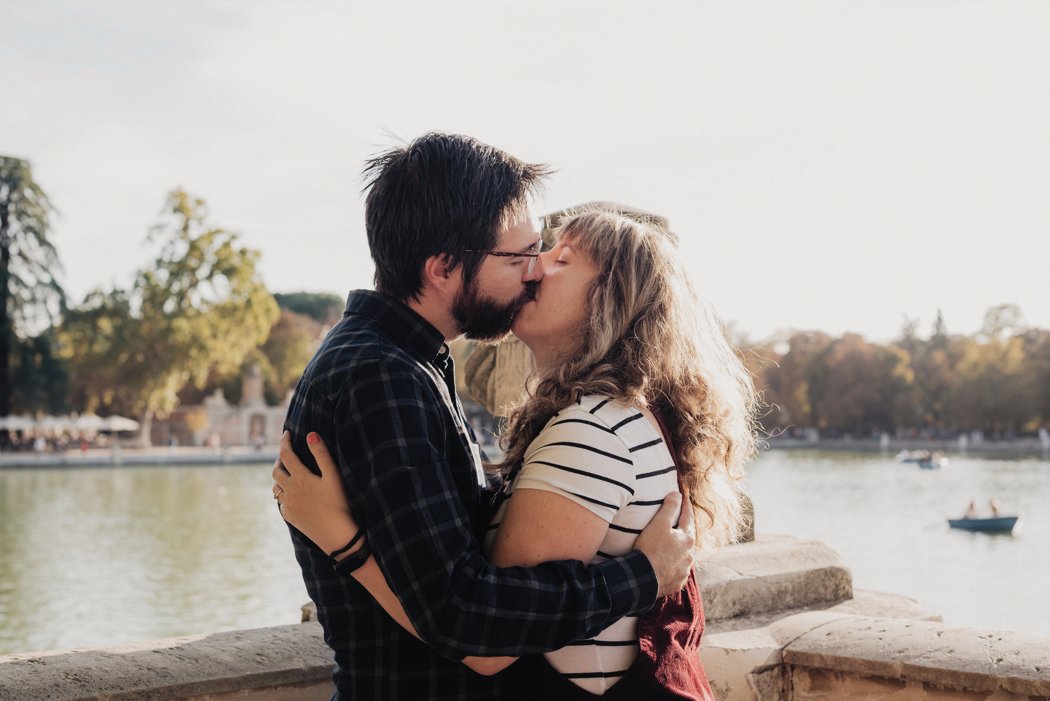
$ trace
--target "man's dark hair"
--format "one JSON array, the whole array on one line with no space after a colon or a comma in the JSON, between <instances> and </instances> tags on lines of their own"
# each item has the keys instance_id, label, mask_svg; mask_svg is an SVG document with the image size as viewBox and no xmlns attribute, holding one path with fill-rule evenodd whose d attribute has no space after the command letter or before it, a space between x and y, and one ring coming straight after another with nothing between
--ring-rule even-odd
<instances>
[{"instance_id":1,"label":"man's dark hair","mask_svg":"<svg viewBox=\"0 0 1050 701\"><path fill-rule=\"evenodd\" d=\"M499 230L511 222L511 216L524 212L528 195L536 190L551 171L546 165L525 163L505 152L467 136L432 132L418 138L407 145L389 150L368 160L364 170L366 197L366 230L371 254L376 267L375 280L376 289L404 301L417 298L422 289L422 268L428 257L446 254L453 269L462 265L464 279L468 284L476 274L484 255L467 251L487 251L496 248Z\"/></svg>"}]
</instances>

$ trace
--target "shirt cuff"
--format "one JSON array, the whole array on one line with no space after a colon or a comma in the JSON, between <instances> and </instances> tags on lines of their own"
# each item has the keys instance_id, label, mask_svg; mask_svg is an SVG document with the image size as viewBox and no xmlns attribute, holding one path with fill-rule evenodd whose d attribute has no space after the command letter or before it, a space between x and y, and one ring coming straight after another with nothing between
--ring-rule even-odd
<instances>
[{"instance_id":1,"label":"shirt cuff","mask_svg":"<svg viewBox=\"0 0 1050 701\"><path fill-rule=\"evenodd\" d=\"M639 550L634 550L626 555L603 562L597 565L603 573L612 603L612 612L613 618L636 615L646 612L657 602L658 584L655 572L647 556Z\"/></svg>"}]
</instances>

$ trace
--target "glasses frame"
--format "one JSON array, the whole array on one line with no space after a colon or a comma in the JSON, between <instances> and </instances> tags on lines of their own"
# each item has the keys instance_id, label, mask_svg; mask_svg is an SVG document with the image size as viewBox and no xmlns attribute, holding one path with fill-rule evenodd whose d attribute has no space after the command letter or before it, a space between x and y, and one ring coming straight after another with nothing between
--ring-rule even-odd
<instances>
[{"instance_id":1,"label":"glasses frame","mask_svg":"<svg viewBox=\"0 0 1050 701\"><path fill-rule=\"evenodd\" d=\"M531 274L535 267L536 261L542 253L525 253L487 250L463 249L469 253L478 253L494 257L517 258L529 258L526 267L526 274Z\"/></svg>"}]
</instances>

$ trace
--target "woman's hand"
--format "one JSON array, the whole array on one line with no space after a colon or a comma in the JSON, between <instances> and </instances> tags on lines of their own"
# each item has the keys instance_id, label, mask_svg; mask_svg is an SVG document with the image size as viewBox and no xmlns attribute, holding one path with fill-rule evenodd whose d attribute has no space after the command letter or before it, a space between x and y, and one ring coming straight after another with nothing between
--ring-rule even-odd
<instances>
[{"instance_id":1,"label":"woman's hand","mask_svg":"<svg viewBox=\"0 0 1050 701\"><path fill-rule=\"evenodd\" d=\"M319 476L310 471L293 451L289 432L285 430L280 443L280 456L276 462L272 474L274 481L272 490L284 519L313 542L326 553L331 553L345 546L358 531L359 526L352 516L339 476L338 469L324 442L317 433L311 432L307 437L307 444L321 472Z\"/></svg>"}]
</instances>

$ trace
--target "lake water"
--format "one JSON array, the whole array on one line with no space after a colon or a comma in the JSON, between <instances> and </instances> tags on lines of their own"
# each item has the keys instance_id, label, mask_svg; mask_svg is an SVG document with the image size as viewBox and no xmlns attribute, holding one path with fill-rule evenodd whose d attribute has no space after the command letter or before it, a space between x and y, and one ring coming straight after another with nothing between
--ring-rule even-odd
<instances>
[{"instance_id":1,"label":"lake water","mask_svg":"<svg viewBox=\"0 0 1050 701\"><path fill-rule=\"evenodd\" d=\"M0 470L0 653L117 644L147 639L298 622L300 605L307 601L285 528L270 496L270 465L237 466ZM751 470L748 486L755 503L758 531L818 539L834 547L852 569L855 587L897 592L911 596L952 624L1050 633L1050 601L1045 584L1050 578L1050 461L1001 461L955 458L945 471L923 471L885 457L776 452L763 455ZM1008 510L1024 514L1013 538L949 531L944 518L962 512L971 497L983 504L992 495Z\"/></svg>"},{"instance_id":2,"label":"lake water","mask_svg":"<svg viewBox=\"0 0 1050 701\"><path fill-rule=\"evenodd\" d=\"M915 598L926 610L942 615L946 624L1050 633L1050 460L992 460L952 456L948 468L924 471L913 464L897 464L891 456L822 453L769 452L752 467L747 489L755 502L757 530L819 540L833 547L852 570L854 587L899 593ZM1002 512L1022 514L1013 536L979 534L949 529L945 519L962 515L971 499L976 499L980 516L986 514L990 497L998 498Z\"/></svg>"}]
</instances>

